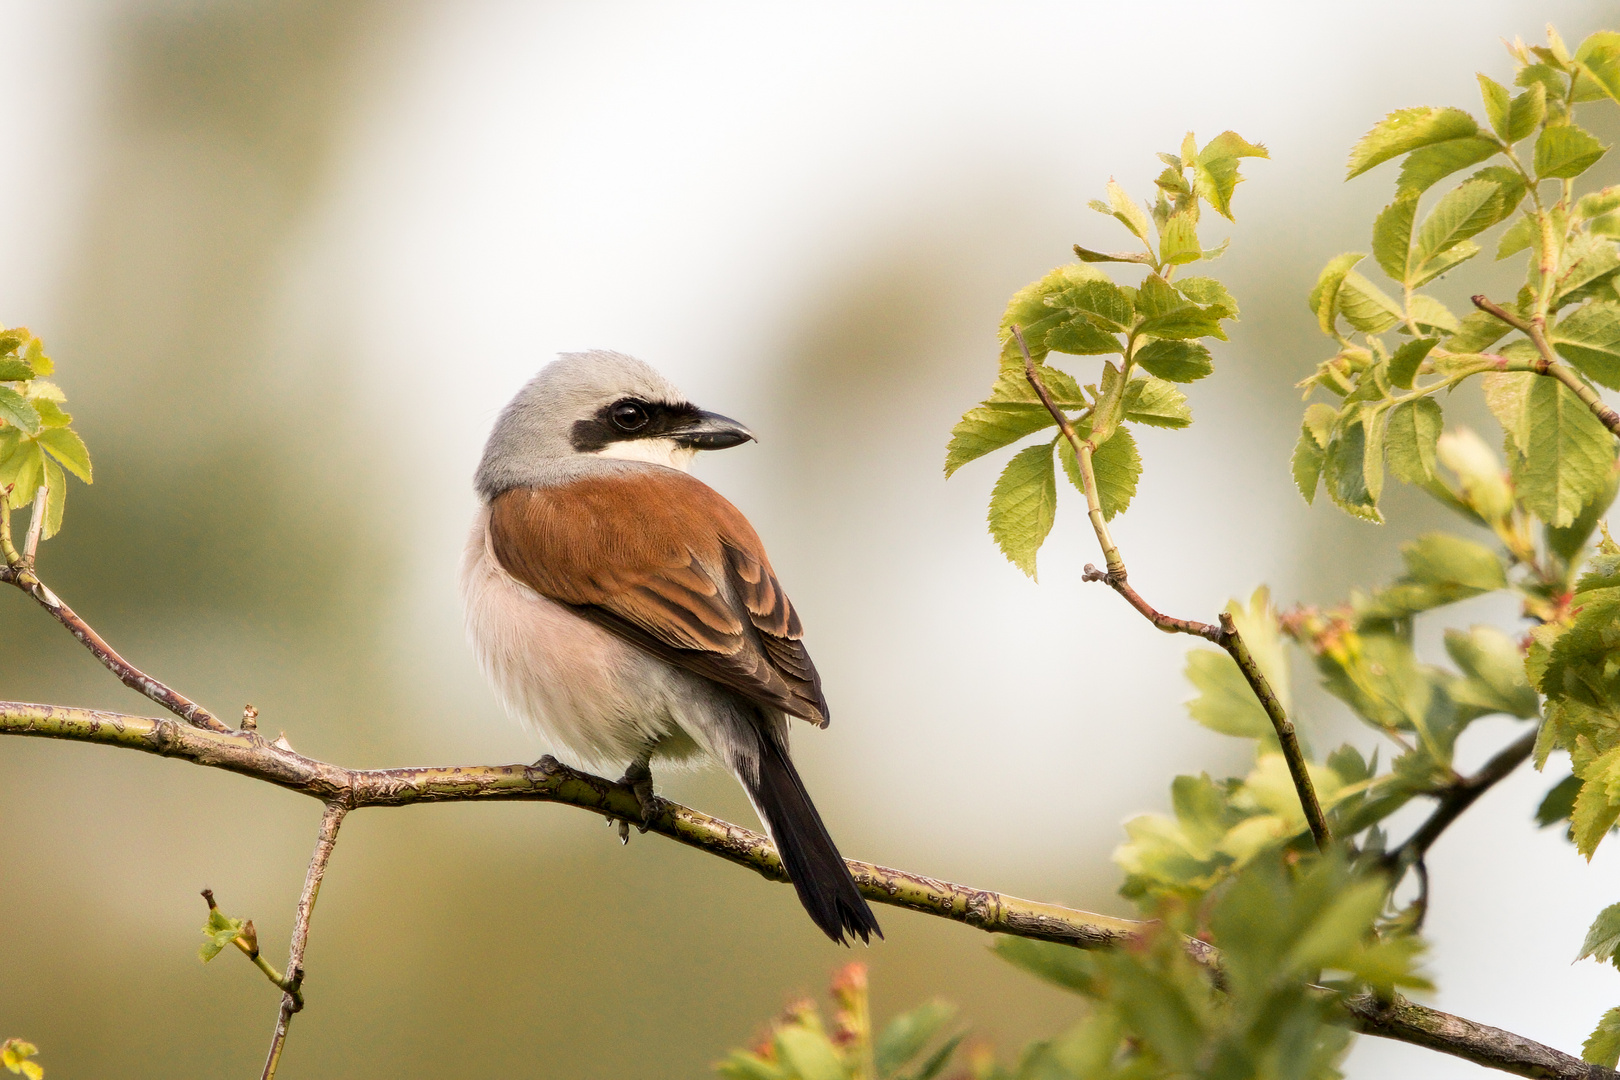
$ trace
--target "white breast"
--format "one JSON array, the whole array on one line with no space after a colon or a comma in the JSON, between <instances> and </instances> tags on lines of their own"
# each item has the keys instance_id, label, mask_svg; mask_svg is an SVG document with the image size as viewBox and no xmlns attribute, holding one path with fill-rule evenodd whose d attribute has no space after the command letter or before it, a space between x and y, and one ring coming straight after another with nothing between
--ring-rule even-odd
<instances>
[{"instance_id":1,"label":"white breast","mask_svg":"<svg viewBox=\"0 0 1620 1080\"><path fill-rule=\"evenodd\" d=\"M480 508L465 547L460 574L467 634L480 664L507 713L530 725L569 761L596 769L624 765L654 745L660 759L679 761L701 751L688 730L706 743L704 719L714 692L709 684L629 644L513 578L497 563L489 539L489 507Z\"/></svg>"}]
</instances>

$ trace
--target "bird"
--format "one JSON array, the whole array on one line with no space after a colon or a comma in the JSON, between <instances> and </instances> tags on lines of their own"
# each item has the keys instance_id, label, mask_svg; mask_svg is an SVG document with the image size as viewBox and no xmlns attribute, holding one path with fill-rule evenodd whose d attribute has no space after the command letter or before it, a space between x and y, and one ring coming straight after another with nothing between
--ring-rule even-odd
<instances>
[{"instance_id":1,"label":"bird","mask_svg":"<svg viewBox=\"0 0 1620 1080\"><path fill-rule=\"evenodd\" d=\"M755 434L735 420L699 409L650 365L622 353L597 350L562 354L537 373L498 414L474 477L479 506L462 557L460 576L467 634L480 666L505 710L586 766L626 766L622 782L636 791L643 829L661 810L650 766L715 761L738 779L778 851L799 899L815 924L839 945L883 935L794 766L788 745L790 717L826 727L830 709L804 642L801 620L781 587L757 533L739 509L688 471L696 454L752 442Z\"/></svg>"}]
</instances>

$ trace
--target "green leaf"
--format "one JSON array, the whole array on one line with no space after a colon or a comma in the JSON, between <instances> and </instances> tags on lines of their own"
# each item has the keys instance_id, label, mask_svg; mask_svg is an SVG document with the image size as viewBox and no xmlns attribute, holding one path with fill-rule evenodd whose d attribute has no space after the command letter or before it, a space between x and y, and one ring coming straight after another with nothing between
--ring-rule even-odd
<instances>
[{"instance_id":1,"label":"green leaf","mask_svg":"<svg viewBox=\"0 0 1620 1080\"><path fill-rule=\"evenodd\" d=\"M1390 278L1403 283L1407 277L1412 232L1418 196L1414 193L1395 200L1379 214L1374 224L1372 246L1375 259Z\"/></svg>"},{"instance_id":2,"label":"green leaf","mask_svg":"<svg viewBox=\"0 0 1620 1080\"><path fill-rule=\"evenodd\" d=\"M1324 450L1313 436L1308 424L1302 424L1302 431L1291 459L1291 472L1297 487L1307 504L1313 504L1325 460Z\"/></svg>"},{"instance_id":3,"label":"green leaf","mask_svg":"<svg viewBox=\"0 0 1620 1080\"><path fill-rule=\"evenodd\" d=\"M1620 1008L1613 1008L1604 1013L1597 1026L1583 1045L1582 1057L1586 1062L1612 1069L1620 1062Z\"/></svg>"},{"instance_id":4,"label":"green leaf","mask_svg":"<svg viewBox=\"0 0 1620 1080\"><path fill-rule=\"evenodd\" d=\"M1539 224L1535 216L1527 213L1514 222L1501 236L1495 256L1498 261L1529 248L1535 242L1539 232Z\"/></svg>"},{"instance_id":5,"label":"green leaf","mask_svg":"<svg viewBox=\"0 0 1620 1080\"><path fill-rule=\"evenodd\" d=\"M1485 312L1476 310L1460 321L1458 330L1452 333L1447 340L1447 346L1450 351L1465 354L1481 352L1511 332L1512 327Z\"/></svg>"},{"instance_id":6,"label":"green leaf","mask_svg":"<svg viewBox=\"0 0 1620 1080\"><path fill-rule=\"evenodd\" d=\"M874 1056L878 1077L887 1077L918 1055L927 1044L954 1015L956 1010L952 1005L942 1001L933 1001L922 1005L903 1014L891 1021L875 1039Z\"/></svg>"},{"instance_id":7,"label":"green leaf","mask_svg":"<svg viewBox=\"0 0 1620 1080\"><path fill-rule=\"evenodd\" d=\"M1597 191L1589 193L1580 197L1575 204L1574 215L1577 219L1588 220L1602 216L1620 208L1620 185L1611 185Z\"/></svg>"},{"instance_id":8,"label":"green leaf","mask_svg":"<svg viewBox=\"0 0 1620 1080\"><path fill-rule=\"evenodd\" d=\"M1499 184L1485 180L1469 180L1442 197L1418 229L1410 262L1413 267L1419 268L1453 246L1487 228L1498 219L1490 202L1502 192Z\"/></svg>"},{"instance_id":9,"label":"green leaf","mask_svg":"<svg viewBox=\"0 0 1620 1080\"><path fill-rule=\"evenodd\" d=\"M205 941L199 949L200 959L205 963L211 960L234 941L242 932L244 928L243 920L228 918L218 907L210 907L209 916L202 930Z\"/></svg>"},{"instance_id":10,"label":"green leaf","mask_svg":"<svg viewBox=\"0 0 1620 1080\"><path fill-rule=\"evenodd\" d=\"M1160 232L1159 257L1161 262L1168 265L1179 265L1197 261L1202 258L1202 250L1198 240L1196 213L1192 211L1182 211L1172 215Z\"/></svg>"},{"instance_id":11,"label":"green leaf","mask_svg":"<svg viewBox=\"0 0 1620 1080\"><path fill-rule=\"evenodd\" d=\"M1141 471L1140 456L1133 437L1128 429L1118 429L1109 440L1093 451L1093 469L1105 520L1109 520L1125 510L1134 496ZM1058 455L1068 479L1077 490L1084 493L1084 485L1072 447L1065 439L1058 442Z\"/></svg>"},{"instance_id":12,"label":"green leaf","mask_svg":"<svg viewBox=\"0 0 1620 1080\"><path fill-rule=\"evenodd\" d=\"M941 1044L930 1056L917 1071L909 1076L906 1080L931 1080L940 1075L949 1063L956 1050L965 1037L965 1033L959 1033Z\"/></svg>"},{"instance_id":13,"label":"green leaf","mask_svg":"<svg viewBox=\"0 0 1620 1080\"><path fill-rule=\"evenodd\" d=\"M1210 351L1200 343L1182 340L1154 340L1139 349L1135 356L1136 364L1152 375L1169 382L1189 383L1205 377L1214 371Z\"/></svg>"},{"instance_id":14,"label":"green leaf","mask_svg":"<svg viewBox=\"0 0 1620 1080\"><path fill-rule=\"evenodd\" d=\"M1192 414L1185 395L1169 382L1150 375L1132 379L1126 387L1123 399L1124 419L1162 428L1184 428L1192 423Z\"/></svg>"},{"instance_id":15,"label":"green leaf","mask_svg":"<svg viewBox=\"0 0 1620 1080\"><path fill-rule=\"evenodd\" d=\"M1455 590L1455 599L1507 588L1506 574L1500 557L1491 549L1458 536L1445 533L1427 533L1413 541L1402 545L1402 556L1406 566L1405 580L1422 585L1441 586Z\"/></svg>"},{"instance_id":16,"label":"green leaf","mask_svg":"<svg viewBox=\"0 0 1620 1080\"><path fill-rule=\"evenodd\" d=\"M67 486L65 476L60 466L48 456L43 459L47 493L46 516L42 535L48 540L60 531L64 513Z\"/></svg>"},{"instance_id":17,"label":"green leaf","mask_svg":"<svg viewBox=\"0 0 1620 1080\"><path fill-rule=\"evenodd\" d=\"M1187 339L1207 336L1227 340L1219 320L1230 315L1225 309L1215 306L1204 307L1188 304L1178 309L1146 319L1140 324L1139 329L1143 334L1162 339Z\"/></svg>"},{"instance_id":18,"label":"green leaf","mask_svg":"<svg viewBox=\"0 0 1620 1080\"><path fill-rule=\"evenodd\" d=\"M1122 372L1110 362L1106 362L1103 366L1097 397L1090 416L1090 437L1095 445L1110 439L1123 416L1125 382Z\"/></svg>"},{"instance_id":19,"label":"green leaf","mask_svg":"<svg viewBox=\"0 0 1620 1080\"><path fill-rule=\"evenodd\" d=\"M1390 471L1400 480L1408 484L1423 485L1435 480L1436 448L1443 425L1442 407L1431 397L1422 397L1397 405L1390 412L1385 437L1385 447Z\"/></svg>"},{"instance_id":20,"label":"green leaf","mask_svg":"<svg viewBox=\"0 0 1620 1080\"><path fill-rule=\"evenodd\" d=\"M1594 381L1612 389L1620 389L1620 303L1597 301L1578 309L1550 330L1548 336L1556 351Z\"/></svg>"},{"instance_id":21,"label":"green leaf","mask_svg":"<svg viewBox=\"0 0 1620 1080\"><path fill-rule=\"evenodd\" d=\"M1332 258L1324 268L1309 295L1309 306L1317 314L1322 333L1334 336L1336 318L1340 309L1339 294L1345 275L1365 256L1359 253L1345 253Z\"/></svg>"},{"instance_id":22,"label":"green leaf","mask_svg":"<svg viewBox=\"0 0 1620 1080\"><path fill-rule=\"evenodd\" d=\"M69 471L86 483L92 483L92 467L88 452L81 438L68 427L51 427L42 431L38 437L38 442Z\"/></svg>"},{"instance_id":23,"label":"green leaf","mask_svg":"<svg viewBox=\"0 0 1620 1080\"><path fill-rule=\"evenodd\" d=\"M1412 296L1409 308L1411 319L1421 331L1432 334L1437 332L1450 334L1459 332L1461 324L1445 305L1433 297L1425 294L1417 294Z\"/></svg>"},{"instance_id":24,"label":"green leaf","mask_svg":"<svg viewBox=\"0 0 1620 1080\"><path fill-rule=\"evenodd\" d=\"M1147 241L1151 228L1151 223L1145 211L1111 178L1108 183L1109 211L1140 239Z\"/></svg>"},{"instance_id":25,"label":"green leaf","mask_svg":"<svg viewBox=\"0 0 1620 1080\"><path fill-rule=\"evenodd\" d=\"M1187 705L1188 711L1195 721L1216 732L1241 738L1264 739L1275 735L1268 715L1258 702L1235 662L1224 652L1201 649L1188 652L1185 676L1199 692Z\"/></svg>"},{"instance_id":26,"label":"green leaf","mask_svg":"<svg viewBox=\"0 0 1620 1080\"><path fill-rule=\"evenodd\" d=\"M1594 282L1611 277L1620 269L1620 255L1615 244L1609 239L1578 232L1565 247L1553 291L1553 305L1555 309L1590 293L1587 287Z\"/></svg>"},{"instance_id":27,"label":"green leaf","mask_svg":"<svg viewBox=\"0 0 1620 1080\"><path fill-rule=\"evenodd\" d=\"M1002 959L1057 987L1088 995L1096 992L1097 973L1092 957L1087 953L1067 945L1018 937L997 935L992 945L992 951Z\"/></svg>"},{"instance_id":28,"label":"green leaf","mask_svg":"<svg viewBox=\"0 0 1620 1080\"><path fill-rule=\"evenodd\" d=\"M1230 203L1236 184L1242 181L1238 173L1239 159L1245 157L1270 157L1264 146L1250 143L1234 132L1227 131L1211 140L1192 162L1194 177L1194 191L1222 216L1232 221Z\"/></svg>"},{"instance_id":29,"label":"green leaf","mask_svg":"<svg viewBox=\"0 0 1620 1080\"><path fill-rule=\"evenodd\" d=\"M1152 256L1144 252L1103 252L1087 248L1077 244L1072 246L1076 255L1082 262L1091 263L1113 262L1152 265L1154 260Z\"/></svg>"},{"instance_id":30,"label":"green leaf","mask_svg":"<svg viewBox=\"0 0 1620 1080\"><path fill-rule=\"evenodd\" d=\"M1492 129L1500 136L1506 138L1508 130L1508 118L1511 105L1511 95L1509 90L1482 73L1477 75L1488 121Z\"/></svg>"},{"instance_id":31,"label":"green leaf","mask_svg":"<svg viewBox=\"0 0 1620 1080\"><path fill-rule=\"evenodd\" d=\"M1530 442L1530 419L1529 406L1531 389L1538 376L1530 372L1488 372L1483 379L1483 389L1487 406L1502 427L1512 446L1521 454L1528 453Z\"/></svg>"},{"instance_id":32,"label":"green leaf","mask_svg":"<svg viewBox=\"0 0 1620 1080\"><path fill-rule=\"evenodd\" d=\"M24 440L0 463L0 489L9 484L13 485L10 501L12 509L20 509L30 504L44 478L45 455L36 441Z\"/></svg>"},{"instance_id":33,"label":"green leaf","mask_svg":"<svg viewBox=\"0 0 1620 1080\"><path fill-rule=\"evenodd\" d=\"M1580 127L1570 124L1544 127L1537 140L1534 153L1534 170L1539 179L1577 177L1600 159L1607 149L1600 141Z\"/></svg>"},{"instance_id":34,"label":"green leaf","mask_svg":"<svg viewBox=\"0 0 1620 1080\"><path fill-rule=\"evenodd\" d=\"M1021 328L1033 358L1039 363L1051 349L1047 342L1047 334L1077 320L1071 312L1053 308L1048 301L1057 294L1091 281L1108 281L1103 271L1078 263L1058 267L1014 295L1003 315L1000 326L1000 338L1002 343L1001 366L1003 370L1023 371L1023 358L1010 327L1016 325ZM1079 328L1071 327L1064 344L1071 346L1088 341L1103 352L1119 350L1106 345L1111 339L1081 318ZM1072 347L1062 351L1076 352Z\"/></svg>"},{"instance_id":35,"label":"green leaf","mask_svg":"<svg viewBox=\"0 0 1620 1080\"><path fill-rule=\"evenodd\" d=\"M1396 191L1397 198L1421 194L1441 179L1465 168L1486 160L1499 151L1496 143L1485 137L1469 137L1438 143L1412 152L1403 163L1398 177Z\"/></svg>"},{"instance_id":36,"label":"green leaf","mask_svg":"<svg viewBox=\"0 0 1620 1080\"><path fill-rule=\"evenodd\" d=\"M1475 626L1466 631L1449 628L1445 633L1446 650L1456 664L1469 678L1469 689L1478 702L1490 710L1525 719L1539 715L1539 698L1527 678L1521 653L1516 642L1496 627Z\"/></svg>"},{"instance_id":37,"label":"green leaf","mask_svg":"<svg viewBox=\"0 0 1620 1080\"><path fill-rule=\"evenodd\" d=\"M1108 334L1118 333L1131 328L1135 316L1134 307L1127 293L1112 282L1104 280L1092 280L1056 290L1048 296L1045 302L1049 307L1069 314L1082 316L1098 329Z\"/></svg>"},{"instance_id":38,"label":"green leaf","mask_svg":"<svg viewBox=\"0 0 1620 1080\"><path fill-rule=\"evenodd\" d=\"M778 1055L783 1062L790 1067L798 1080L847 1080L847 1074L839 1054L824 1033L803 1026L788 1025L777 1029L775 1040Z\"/></svg>"},{"instance_id":39,"label":"green leaf","mask_svg":"<svg viewBox=\"0 0 1620 1080\"><path fill-rule=\"evenodd\" d=\"M1431 337L1414 339L1401 345L1391 358L1387 372L1390 383L1394 386L1403 389L1410 389L1421 364L1428 354L1438 343L1438 338Z\"/></svg>"},{"instance_id":40,"label":"green leaf","mask_svg":"<svg viewBox=\"0 0 1620 1080\"><path fill-rule=\"evenodd\" d=\"M0 421L11 425L29 434L37 433L41 426L40 416L34 405L21 394L7 386L0 385Z\"/></svg>"},{"instance_id":41,"label":"green leaf","mask_svg":"<svg viewBox=\"0 0 1620 1080\"><path fill-rule=\"evenodd\" d=\"M988 517L990 532L1008 559L1033 579L1036 575L1036 555L1053 525L1057 498L1051 444L1041 443L1025 448L1012 458L993 488Z\"/></svg>"},{"instance_id":42,"label":"green leaf","mask_svg":"<svg viewBox=\"0 0 1620 1080\"><path fill-rule=\"evenodd\" d=\"M33 399L32 403L40 416L42 428L50 428L65 427L72 423L72 416L61 409L55 401L45 398Z\"/></svg>"},{"instance_id":43,"label":"green leaf","mask_svg":"<svg viewBox=\"0 0 1620 1080\"><path fill-rule=\"evenodd\" d=\"M1336 505L1355 516L1381 522L1375 503L1367 489L1365 479L1366 435L1359 416L1351 410L1336 426L1327 448L1323 476L1328 493Z\"/></svg>"},{"instance_id":44,"label":"green leaf","mask_svg":"<svg viewBox=\"0 0 1620 1080\"><path fill-rule=\"evenodd\" d=\"M1548 791L1539 805L1535 815L1535 820L1539 828L1545 828L1555 824L1567 822L1573 814L1574 801L1581 786L1580 778L1570 774Z\"/></svg>"},{"instance_id":45,"label":"green leaf","mask_svg":"<svg viewBox=\"0 0 1620 1080\"><path fill-rule=\"evenodd\" d=\"M1620 746L1599 756L1577 772L1584 782L1575 800L1571 823L1571 834L1579 852L1589 860L1604 837L1620 818L1620 775Z\"/></svg>"},{"instance_id":46,"label":"green leaf","mask_svg":"<svg viewBox=\"0 0 1620 1080\"><path fill-rule=\"evenodd\" d=\"M1507 129L1502 138L1510 144L1519 142L1533 133L1546 116L1546 85L1537 82L1531 84L1525 91L1513 99L1507 123Z\"/></svg>"},{"instance_id":47,"label":"green leaf","mask_svg":"<svg viewBox=\"0 0 1620 1080\"><path fill-rule=\"evenodd\" d=\"M1456 244L1426 262L1418 273L1413 276L1410 283L1413 288L1418 288L1453 269L1458 265L1478 255L1481 249L1471 241L1465 240ZM1454 318L1451 322L1456 325Z\"/></svg>"},{"instance_id":48,"label":"green leaf","mask_svg":"<svg viewBox=\"0 0 1620 1080\"><path fill-rule=\"evenodd\" d=\"M1583 508L1604 488L1615 458L1614 438L1573 393L1552 378L1537 378L1529 391L1529 452L1515 455L1511 467L1517 494L1527 508L1544 522L1559 527L1568 527Z\"/></svg>"},{"instance_id":49,"label":"green leaf","mask_svg":"<svg viewBox=\"0 0 1620 1080\"><path fill-rule=\"evenodd\" d=\"M0 357L0 381L24 381L31 380L35 375L33 368L23 360L11 358Z\"/></svg>"},{"instance_id":50,"label":"green leaf","mask_svg":"<svg viewBox=\"0 0 1620 1080\"><path fill-rule=\"evenodd\" d=\"M1575 961L1590 958L1603 962L1613 961L1620 944L1620 904L1613 904L1601 911L1590 927Z\"/></svg>"},{"instance_id":51,"label":"green leaf","mask_svg":"<svg viewBox=\"0 0 1620 1080\"><path fill-rule=\"evenodd\" d=\"M1419 107L1394 111L1369 131L1354 147L1349 158L1347 179L1352 178L1385 161L1428 145L1478 134L1478 126L1473 117L1457 108Z\"/></svg>"},{"instance_id":52,"label":"green leaf","mask_svg":"<svg viewBox=\"0 0 1620 1080\"><path fill-rule=\"evenodd\" d=\"M1367 333L1383 333L1402 321L1403 312L1399 305L1356 271L1350 270L1343 275L1338 290L1338 304L1346 320L1355 328Z\"/></svg>"},{"instance_id":53,"label":"green leaf","mask_svg":"<svg viewBox=\"0 0 1620 1080\"><path fill-rule=\"evenodd\" d=\"M1056 424L1020 370L1002 372L985 402L968 411L952 430L952 438L947 449L945 471L947 478L964 464ZM1058 407L1069 410L1085 408L1088 403L1076 380L1059 369L1043 365L1037 370Z\"/></svg>"}]
</instances>

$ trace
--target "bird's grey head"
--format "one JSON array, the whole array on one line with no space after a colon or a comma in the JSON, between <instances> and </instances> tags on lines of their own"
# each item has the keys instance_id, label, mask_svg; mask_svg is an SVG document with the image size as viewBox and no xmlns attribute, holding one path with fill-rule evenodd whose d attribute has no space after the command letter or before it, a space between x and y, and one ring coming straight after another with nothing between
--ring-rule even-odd
<instances>
[{"instance_id":1,"label":"bird's grey head","mask_svg":"<svg viewBox=\"0 0 1620 1080\"><path fill-rule=\"evenodd\" d=\"M614 351L567 352L540 370L503 409L490 435L474 483L486 500L512 488L544 482L564 471L568 462L589 456L637 460L684 469L698 450L727 448L754 438L750 431L734 420L698 409L671 383L644 362Z\"/></svg>"}]
</instances>

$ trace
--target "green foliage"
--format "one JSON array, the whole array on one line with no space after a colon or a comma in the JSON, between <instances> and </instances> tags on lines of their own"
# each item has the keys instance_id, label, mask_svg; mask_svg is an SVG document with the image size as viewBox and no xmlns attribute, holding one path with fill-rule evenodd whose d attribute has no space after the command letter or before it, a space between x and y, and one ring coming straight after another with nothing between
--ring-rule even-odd
<instances>
[{"instance_id":1,"label":"green foliage","mask_svg":"<svg viewBox=\"0 0 1620 1080\"><path fill-rule=\"evenodd\" d=\"M89 484L92 480L91 461L83 440L70 426L73 418L60 407L65 397L59 386L44 377L53 373L54 365L40 340L23 327L0 331L0 493L10 486L8 507L15 510L32 504L41 487L46 490L46 513L42 535L49 539L61 528L66 495L66 472Z\"/></svg>"},{"instance_id":2,"label":"green foliage","mask_svg":"<svg viewBox=\"0 0 1620 1080\"><path fill-rule=\"evenodd\" d=\"M1350 154L1349 176L1355 177L1387 161L1404 158L1393 200L1373 223L1372 260L1396 287L1394 296L1357 271L1362 254L1341 255L1327 263L1309 302L1337 351L1301 384L1308 398L1321 391L1331 400L1311 404L1311 412L1332 409L1332 420L1309 415L1294 456L1294 479L1309 502L1323 485L1335 503L1354 516L1378 522L1386 468L1400 481L1426 487L1434 482L1432 446L1443 422L1438 399L1476 375L1486 376L1486 396L1504 426L1513 480L1529 513L1553 528L1567 527L1605 493L1615 458L1614 440L1576 395L1549 376L1548 364L1562 358L1575 367L1571 377L1620 387L1620 307L1614 287L1620 259L1608 215L1620 208L1620 199L1606 189L1576 198L1572 183L1598 162L1607 149L1572 120L1574 104L1606 96L1615 71L1610 34L1590 37L1574 57L1516 45L1518 95L1486 75L1479 79L1487 126L1460 109L1429 107L1396 111L1372 129ZM1504 308L1521 323L1544 325L1545 351L1526 333L1489 354L1484 351L1518 331L1512 324L1482 310L1460 319L1422 288L1480 253L1474 236L1503 225L1497 259L1528 251L1525 286ZM1436 198L1425 215L1419 203L1444 178L1484 163ZM1514 395L1493 394L1490 383L1516 374ZM1532 161L1525 163L1517 144L1535 135ZM1542 191L1542 181L1556 182L1562 191Z\"/></svg>"},{"instance_id":3,"label":"green foliage","mask_svg":"<svg viewBox=\"0 0 1620 1080\"><path fill-rule=\"evenodd\" d=\"M1411 936L1382 936L1377 928L1388 885L1379 875L1358 872L1339 854L1295 860L1274 851L1253 859L1214 888L1202 904L1159 903L1157 928L1137 948L1086 954L1058 944L1003 938L994 947L1001 957L1053 984L1089 999L1093 1008L1088 1022L1066 1039L1087 1047L1088 1053L1067 1053L1050 1072L1006 1074L1088 1078L1096 1075L1146 1077L1334 1077L1350 1038L1332 1023L1333 1002L1325 987L1349 992L1369 987L1383 993L1429 986L1416 966L1422 948ZM1190 934L1220 949L1220 977L1193 959L1185 943Z\"/></svg>"},{"instance_id":4,"label":"green foliage","mask_svg":"<svg viewBox=\"0 0 1620 1080\"><path fill-rule=\"evenodd\" d=\"M1082 442L1090 445L1096 503L1106 521L1125 509L1136 491L1142 465L1130 425L1182 429L1193 422L1186 396L1171 383L1192 383L1213 373L1213 358L1201 339L1226 340L1223 324L1238 317L1238 306L1224 286L1208 276L1176 277L1179 267L1217 257L1225 248L1204 249L1198 233L1201 206L1229 219L1241 158L1268 156L1264 148L1227 131L1199 148L1190 133L1177 154L1163 154L1154 200L1145 205L1134 202L1117 182L1109 181L1106 200L1093 200L1092 208L1120 223L1143 249L1139 252L1110 252L1075 246L1078 262L1059 267L1014 295L1001 321L1000 371L989 395L955 425L945 460L947 477L967 463L1058 424L1027 381L1020 333L1039 378ZM1037 552L1052 527L1056 495L1051 446L1034 445L1015 454L993 489L988 518L992 535L1010 561L1034 578ZM1101 364L1095 383L1085 383L1048 361L1055 353L1075 357L1118 355ZM1088 501L1085 465L1061 433L1058 452L1065 474ZM1135 264L1146 269L1137 285L1117 283L1096 264Z\"/></svg>"},{"instance_id":5,"label":"green foliage","mask_svg":"<svg viewBox=\"0 0 1620 1080\"><path fill-rule=\"evenodd\" d=\"M926 1003L895 1018L874 1036L871 1025L867 973L864 964L852 963L838 972L829 990L835 1004L832 1027L826 1025L813 1001L793 1002L766 1035L752 1049L737 1049L715 1067L718 1074L731 1080L934 1080L949 1066L963 1035L941 1037L955 1014L954 1006L938 1001Z\"/></svg>"},{"instance_id":6,"label":"green foliage","mask_svg":"<svg viewBox=\"0 0 1620 1080\"><path fill-rule=\"evenodd\" d=\"M42 1067L36 1061L29 1060L39 1053L37 1047L33 1044L17 1038L11 1038L0 1044L0 1062L10 1073L23 1076L30 1080L41 1080L44 1074Z\"/></svg>"},{"instance_id":7,"label":"green foliage","mask_svg":"<svg viewBox=\"0 0 1620 1080\"><path fill-rule=\"evenodd\" d=\"M1612 1069L1620 1063L1620 1008L1614 1008L1607 1011L1583 1046L1581 1055L1585 1061Z\"/></svg>"},{"instance_id":8,"label":"green foliage","mask_svg":"<svg viewBox=\"0 0 1620 1080\"><path fill-rule=\"evenodd\" d=\"M202 929L202 934L206 941L199 947L199 958L206 964L245 933L246 927L243 920L227 917L218 907L210 906L208 918Z\"/></svg>"}]
</instances>

